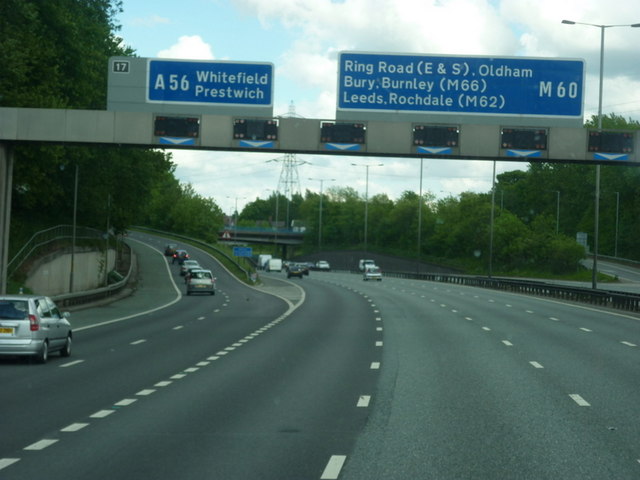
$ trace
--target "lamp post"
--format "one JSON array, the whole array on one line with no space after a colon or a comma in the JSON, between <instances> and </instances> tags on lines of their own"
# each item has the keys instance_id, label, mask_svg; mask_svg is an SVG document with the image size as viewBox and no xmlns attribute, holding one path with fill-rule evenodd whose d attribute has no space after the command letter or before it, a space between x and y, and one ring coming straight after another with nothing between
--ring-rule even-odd
<instances>
[{"instance_id":1,"label":"lamp post","mask_svg":"<svg viewBox=\"0 0 640 480\"><path fill-rule=\"evenodd\" d=\"M248 198L246 197L234 197L228 196L225 198L235 198L234 217L235 215L234 226L234 241L237 241L237 232L238 214L238 210L237 203L239 198L244 199Z\"/></svg>"},{"instance_id":2,"label":"lamp post","mask_svg":"<svg viewBox=\"0 0 640 480\"><path fill-rule=\"evenodd\" d=\"M620 196L620 192L615 192L616 196L616 213L615 232L614 255L615 258L619 257L618 256L618 244L619 222L619 210Z\"/></svg>"},{"instance_id":3,"label":"lamp post","mask_svg":"<svg viewBox=\"0 0 640 480\"><path fill-rule=\"evenodd\" d=\"M76 240L77 216L77 203L78 191L79 171L79 167L76 162L75 169L74 191L73 214L72 239L72 247L70 263L69 288L69 293L73 292L74 280L74 271Z\"/></svg>"},{"instance_id":4,"label":"lamp post","mask_svg":"<svg viewBox=\"0 0 640 480\"><path fill-rule=\"evenodd\" d=\"M556 194L556 234L560 233L559 232L559 224L560 204L560 191L554 191Z\"/></svg>"},{"instance_id":5,"label":"lamp post","mask_svg":"<svg viewBox=\"0 0 640 480\"><path fill-rule=\"evenodd\" d=\"M323 181L333 181L337 180L333 178L329 179L312 178L308 178L309 180L314 181L320 181L320 192L319 213L319 217L318 240L318 251L321 251L322 227L322 219L323 197Z\"/></svg>"},{"instance_id":6,"label":"lamp post","mask_svg":"<svg viewBox=\"0 0 640 480\"><path fill-rule=\"evenodd\" d=\"M365 167L366 171L366 176L365 199L365 208L364 231L364 251L367 252L368 219L368 187L369 171L369 167L376 166L381 166L385 165L381 163L377 164L360 164L352 163L351 166L361 166Z\"/></svg>"},{"instance_id":7,"label":"lamp post","mask_svg":"<svg viewBox=\"0 0 640 480\"><path fill-rule=\"evenodd\" d=\"M604 45L605 33L605 28L622 27L631 27L633 28L640 27L640 23L630 24L621 24L609 25L586 23L567 20L562 20L562 24L573 25L582 25L600 28L601 33L600 38L600 57L599 80L598 122L598 130L602 130L602 111L603 89ZM595 192L594 243L593 259L592 282L592 288L597 289L597 263L599 235L599 214L600 192L600 164L596 164Z\"/></svg>"}]
</instances>

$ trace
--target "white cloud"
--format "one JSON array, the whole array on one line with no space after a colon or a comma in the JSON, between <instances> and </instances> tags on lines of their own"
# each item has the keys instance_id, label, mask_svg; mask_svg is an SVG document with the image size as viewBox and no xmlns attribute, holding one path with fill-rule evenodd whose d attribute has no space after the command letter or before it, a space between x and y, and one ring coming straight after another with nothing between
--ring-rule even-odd
<instances>
[{"instance_id":1,"label":"white cloud","mask_svg":"<svg viewBox=\"0 0 640 480\"><path fill-rule=\"evenodd\" d=\"M167 49L159 51L157 56L161 58L188 59L210 60L215 58L212 51L212 47L203 40L201 36L197 35L191 36L181 36L178 40L178 42Z\"/></svg>"}]
</instances>

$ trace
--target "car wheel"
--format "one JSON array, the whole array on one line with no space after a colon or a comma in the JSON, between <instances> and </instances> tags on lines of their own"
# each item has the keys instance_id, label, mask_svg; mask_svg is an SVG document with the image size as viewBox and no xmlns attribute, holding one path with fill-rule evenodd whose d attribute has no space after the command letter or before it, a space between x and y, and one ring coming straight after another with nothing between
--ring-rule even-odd
<instances>
[{"instance_id":1,"label":"car wheel","mask_svg":"<svg viewBox=\"0 0 640 480\"><path fill-rule=\"evenodd\" d=\"M71 354L72 343L72 339L70 335L68 335L65 344L63 348L60 352L61 357L69 357Z\"/></svg>"},{"instance_id":2,"label":"car wheel","mask_svg":"<svg viewBox=\"0 0 640 480\"><path fill-rule=\"evenodd\" d=\"M48 341L44 341L41 349L40 352L35 355L35 358L37 362L42 364L47 363L49 350Z\"/></svg>"},{"instance_id":3,"label":"car wheel","mask_svg":"<svg viewBox=\"0 0 640 480\"><path fill-rule=\"evenodd\" d=\"M188 290L186 293L188 296L191 295L191 291Z\"/></svg>"}]
</instances>

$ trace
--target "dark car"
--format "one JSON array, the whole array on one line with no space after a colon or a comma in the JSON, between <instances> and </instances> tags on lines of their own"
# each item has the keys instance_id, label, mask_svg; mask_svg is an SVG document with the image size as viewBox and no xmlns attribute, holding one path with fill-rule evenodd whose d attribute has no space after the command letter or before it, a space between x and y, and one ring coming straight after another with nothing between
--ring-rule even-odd
<instances>
[{"instance_id":1,"label":"dark car","mask_svg":"<svg viewBox=\"0 0 640 480\"><path fill-rule=\"evenodd\" d=\"M190 257L187 251L186 250L178 249L173 255L172 263L177 263L181 265L184 261L189 259Z\"/></svg>"},{"instance_id":2,"label":"dark car","mask_svg":"<svg viewBox=\"0 0 640 480\"><path fill-rule=\"evenodd\" d=\"M173 256L175 253L177 249L177 245L172 243L171 244L167 244L165 248L165 253L164 251L165 256Z\"/></svg>"},{"instance_id":3,"label":"dark car","mask_svg":"<svg viewBox=\"0 0 640 480\"><path fill-rule=\"evenodd\" d=\"M293 264L289 264L287 271L287 278L296 277L302 278L305 274L305 269L302 265L295 263L291 263ZM307 269L307 273L308 275L308 271Z\"/></svg>"}]
</instances>

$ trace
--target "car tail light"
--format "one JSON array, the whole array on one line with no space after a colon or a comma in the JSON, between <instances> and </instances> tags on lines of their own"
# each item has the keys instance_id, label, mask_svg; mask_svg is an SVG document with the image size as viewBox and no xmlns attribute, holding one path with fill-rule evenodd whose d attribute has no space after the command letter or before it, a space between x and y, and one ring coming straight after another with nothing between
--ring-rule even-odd
<instances>
[{"instance_id":1,"label":"car tail light","mask_svg":"<svg viewBox=\"0 0 640 480\"><path fill-rule=\"evenodd\" d=\"M39 320L35 315L29 315L30 327L30 331L37 331L40 329L40 325Z\"/></svg>"}]
</instances>

